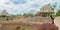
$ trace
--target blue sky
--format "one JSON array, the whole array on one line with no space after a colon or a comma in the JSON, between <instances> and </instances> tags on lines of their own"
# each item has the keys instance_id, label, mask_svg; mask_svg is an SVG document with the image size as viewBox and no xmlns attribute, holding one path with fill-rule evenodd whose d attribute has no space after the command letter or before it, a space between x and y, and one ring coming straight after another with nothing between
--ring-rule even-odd
<instances>
[{"instance_id":1,"label":"blue sky","mask_svg":"<svg viewBox=\"0 0 60 30\"><path fill-rule=\"evenodd\" d=\"M4 11L2 10L5 9L11 14L22 14L26 12L30 12L30 10L35 10L36 12L40 10L40 8L41 8L45 5L51 3L55 3L56 1L57 4L57 8L56 6L55 11L56 12L58 8L59 10L60 1L59 3L60 0L0 0L0 12Z\"/></svg>"}]
</instances>

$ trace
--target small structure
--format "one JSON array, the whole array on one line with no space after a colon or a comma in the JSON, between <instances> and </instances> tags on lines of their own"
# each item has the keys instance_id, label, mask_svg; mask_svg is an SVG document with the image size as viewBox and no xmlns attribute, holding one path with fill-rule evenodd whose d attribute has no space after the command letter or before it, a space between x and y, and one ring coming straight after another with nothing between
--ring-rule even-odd
<instances>
[{"instance_id":1,"label":"small structure","mask_svg":"<svg viewBox=\"0 0 60 30\"><path fill-rule=\"evenodd\" d=\"M42 16L43 17L50 16L51 20L52 18L52 22L54 25L54 19L52 15L53 15L54 11L55 10L51 10L53 9L48 5L46 5L42 8L41 9L41 10L34 15L38 16Z\"/></svg>"},{"instance_id":2,"label":"small structure","mask_svg":"<svg viewBox=\"0 0 60 30\"><path fill-rule=\"evenodd\" d=\"M6 10L5 8L1 13L0 16L0 20L7 20L12 19L9 15L9 14Z\"/></svg>"},{"instance_id":3,"label":"small structure","mask_svg":"<svg viewBox=\"0 0 60 30\"><path fill-rule=\"evenodd\" d=\"M55 13L54 12L50 6L49 5L45 5L42 9L41 7L41 10L34 15L39 16L46 14L46 15L51 14Z\"/></svg>"},{"instance_id":4,"label":"small structure","mask_svg":"<svg viewBox=\"0 0 60 30\"><path fill-rule=\"evenodd\" d=\"M0 16L9 16L9 14L6 10L5 8L1 13Z\"/></svg>"}]
</instances>

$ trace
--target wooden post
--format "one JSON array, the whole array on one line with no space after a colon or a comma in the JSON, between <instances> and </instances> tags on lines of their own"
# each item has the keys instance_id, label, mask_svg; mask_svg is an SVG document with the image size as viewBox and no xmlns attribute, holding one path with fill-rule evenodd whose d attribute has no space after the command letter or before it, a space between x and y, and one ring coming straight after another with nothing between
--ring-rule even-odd
<instances>
[{"instance_id":1,"label":"wooden post","mask_svg":"<svg viewBox=\"0 0 60 30\"><path fill-rule=\"evenodd\" d=\"M50 16L52 20L52 24L54 24L54 18L51 16L53 15Z\"/></svg>"}]
</instances>

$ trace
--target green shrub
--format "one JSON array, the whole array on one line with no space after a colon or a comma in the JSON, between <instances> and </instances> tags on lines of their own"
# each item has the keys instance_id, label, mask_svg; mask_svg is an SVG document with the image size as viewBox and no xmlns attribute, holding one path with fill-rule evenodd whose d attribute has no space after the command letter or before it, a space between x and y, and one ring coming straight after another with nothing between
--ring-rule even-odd
<instances>
[{"instance_id":1,"label":"green shrub","mask_svg":"<svg viewBox=\"0 0 60 30\"><path fill-rule=\"evenodd\" d=\"M60 10L58 10L55 16L58 17L56 16L60 16Z\"/></svg>"}]
</instances>

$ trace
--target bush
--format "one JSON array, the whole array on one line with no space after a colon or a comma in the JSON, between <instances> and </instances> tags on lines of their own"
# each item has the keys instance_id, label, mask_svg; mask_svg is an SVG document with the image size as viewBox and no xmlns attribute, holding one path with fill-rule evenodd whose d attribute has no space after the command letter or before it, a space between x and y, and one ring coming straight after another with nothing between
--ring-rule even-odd
<instances>
[{"instance_id":1,"label":"bush","mask_svg":"<svg viewBox=\"0 0 60 30\"><path fill-rule=\"evenodd\" d=\"M60 10L58 10L55 16L58 17L56 16L60 16Z\"/></svg>"}]
</instances>

